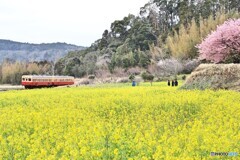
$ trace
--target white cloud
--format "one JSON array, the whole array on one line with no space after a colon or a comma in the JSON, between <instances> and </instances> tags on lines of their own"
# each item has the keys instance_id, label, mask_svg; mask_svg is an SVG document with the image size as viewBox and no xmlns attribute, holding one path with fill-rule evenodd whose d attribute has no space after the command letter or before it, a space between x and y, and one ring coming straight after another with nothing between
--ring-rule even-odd
<instances>
[{"instance_id":1,"label":"white cloud","mask_svg":"<svg viewBox=\"0 0 240 160\"><path fill-rule=\"evenodd\" d=\"M81 45L88 46L101 36L104 30L109 28L113 21L121 19L131 13L135 15L139 13L139 9L149 0L0 0L0 39L9 39L18 41L35 43L50 42L64 42Z\"/></svg>"}]
</instances>

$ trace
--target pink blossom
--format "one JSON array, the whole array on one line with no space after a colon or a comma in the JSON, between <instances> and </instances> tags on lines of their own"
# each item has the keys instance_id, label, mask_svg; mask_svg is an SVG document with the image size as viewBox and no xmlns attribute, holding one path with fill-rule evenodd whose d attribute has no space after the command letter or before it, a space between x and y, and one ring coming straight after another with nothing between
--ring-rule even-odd
<instances>
[{"instance_id":1,"label":"pink blossom","mask_svg":"<svg viewBox=\"0 0 240 160\"><path fill-rule=\"evenodd\" d=\"M201 44L197 45L197 47L199 50L200 56L199 58L203 60L204 59L209 60L216 63L222 62L232 54L239 54L240 56L240 19L232 19L228 20L223 24L217 27L216 31L214 31L207 36L208 37L204 39Z\"/></svg>"}]
</instances>

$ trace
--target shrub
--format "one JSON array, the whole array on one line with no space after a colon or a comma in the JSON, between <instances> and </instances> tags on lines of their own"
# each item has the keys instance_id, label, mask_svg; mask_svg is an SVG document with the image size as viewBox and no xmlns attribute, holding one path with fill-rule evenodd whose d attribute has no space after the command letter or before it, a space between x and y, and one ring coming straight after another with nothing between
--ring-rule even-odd
<instances>
[{"instance_id":1,"label":"shrub","mask_svg":"<svg viewBox=\"0 0 240 160\"><path fill-rule=\"evenodd\" d=\"M89 74L88 79L95 79L95 75L90 75Z\"/></svg>"},{"instance_id":2,"label":"shrub","mask_svg":"<svg viewBox=\"0 0 240 160\"><path fill-rule=\"evenodd\" d=\"M144 81L150 81L151 82L151 86L154 78L154 76L153 75L147 72L143 72L141 76L142 77Z\"/></svg>"},{"instance_id":3,"label":"shrub","mask_svg":"<svg viewBox=\"0 0 240 160\"><path fill-rule=\"evenodd\" d=\"M133 81L135 79L135 75L133 74L132 73L129 77L129 80Z\"/></svg>"},{"instance_id":4,"label":"shrub","mask_svg":"<svg viewBox=\"0 0 240 160\"><path fill-rule=\"evenodd\" d=\"M186 80L186 75L183 75L182 78L182 80Z\"/></svg>"}]
</instances>

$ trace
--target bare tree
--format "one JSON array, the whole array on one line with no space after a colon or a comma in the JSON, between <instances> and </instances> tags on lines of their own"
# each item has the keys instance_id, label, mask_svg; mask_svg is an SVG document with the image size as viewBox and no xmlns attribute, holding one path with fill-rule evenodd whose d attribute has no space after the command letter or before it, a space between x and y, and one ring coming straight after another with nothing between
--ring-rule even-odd
<instances>
[{"instance_id":1,"label":"bare tree","mask_svg":"<svg viewBox=\"0 0 240 160\"><path fill-rule=\"evenodd\" d=\"M61 57L61 55L60 54L56 54L56 56L55 56L53 61L51 61L52 74L54 77L55 73L55 68L56 64L59 60Z\"/></svg>"}]
</instances>

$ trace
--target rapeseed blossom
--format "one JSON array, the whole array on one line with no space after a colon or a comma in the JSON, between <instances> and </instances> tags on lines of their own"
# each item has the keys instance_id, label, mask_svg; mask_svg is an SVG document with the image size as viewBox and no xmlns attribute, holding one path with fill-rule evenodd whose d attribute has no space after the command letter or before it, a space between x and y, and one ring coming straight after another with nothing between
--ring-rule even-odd
<instances>
[{"instance_id":1,"label":"rapeseed blossom","mask_svg":"<svg viewBox=\"0 0 240 160\"><path fill-rule=\"evenodd\" d=\"M127 159L131 160L164 159L210 159L210 152L216 151L223 152L236 152L240 153L240 125L239 121L240 113L240 94L232 91L212 91L208 90L204 91L183 91L170 87L166 87L161 83L151 87L143 85L133 88L129 86L91 87L44 89L4 92L6 93L0 93L0 159Z\"/></svg>"}]
</instances>

